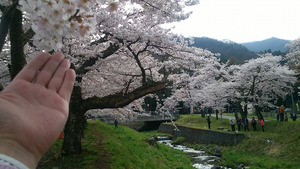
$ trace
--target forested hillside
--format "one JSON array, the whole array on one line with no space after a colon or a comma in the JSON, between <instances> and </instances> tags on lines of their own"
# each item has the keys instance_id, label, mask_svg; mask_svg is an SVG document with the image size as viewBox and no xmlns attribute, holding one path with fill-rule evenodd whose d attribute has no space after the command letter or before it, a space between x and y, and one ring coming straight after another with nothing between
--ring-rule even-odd
<instances>
[{"instance_id":1,"label":"forested hillside","mask_svg":"<svg viewBox=\"0 0 300 169\"><path fill-rule=\"evenodd\" d=\"M241 63L246 60L253 58L257 58L258 56L257 54L249 50L244 46L240 44L232 42L231 41L227 42L218 41L218 40L205 37L195 37L194 39L194 43L192 46L198 47L209 50L210 51L214 53L219 53L221 54L220 59L221 57L221 61L225 62L229 59L233 64L237 64Z\"/></svg>"},{"instance_id":2,"label":"forested hillside","mask_svg":"<svg viewBox=\"0 0 300 169\"><path fill-rule=\"evenodd\" d=\"M290 41L286 40L280 39L273 37L265 40L252 42L243 43L241 44L245 46L250 50L256 52L262 52L266 50L277 51L286 52L287 50L287 48L285 48L285 45Z\"/></svg>"}]
</instances>

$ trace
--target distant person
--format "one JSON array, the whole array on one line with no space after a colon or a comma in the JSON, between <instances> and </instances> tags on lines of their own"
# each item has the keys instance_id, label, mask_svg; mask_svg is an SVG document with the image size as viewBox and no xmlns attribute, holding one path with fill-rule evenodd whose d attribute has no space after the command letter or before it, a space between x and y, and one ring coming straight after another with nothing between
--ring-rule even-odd
<instances>
[{"instance_id":1,"label":"distant person","mask_svg":"<svg viewBox=\"0 0 300 169\"><path fill-rule=\"evenodd\" d=\"M208 111L209 116L211 116L211 115L213 111L212 107L210 107L209 106Z\"/></svg>"},{"instance_id":2,"label":"distant person","mask_svg":"<svg viewBox=\"0 0 300 169\"><path fill-rule=\"evenodd\" d=\"M241 119L237 119L238 132L239 131L241 130Z\"/></svg>"},{"instance_id":3,"label":"distant person","mask_svg":"<svg viewBox=\"0 0 300 169\"><path fill-rule=\"evenodd\" d=\"M235 123L233 119L230 119L230 123L232 131L235 131Z\"/></svg>"},{"instance_id":4,"label":"distant person","mask_svg":"<svg viewBox=\"0 0 300 169\"><path fill-rule=\"evenodd\" d=\"M279 120L280 115L279 112L279 108L278 106L275 110L276 118L278 122Z\"/></svg>"},{"instance_id":5,"label":"distant person","mask_svg":"<svg viewBox=\"0 0 300 169\"><path fill-rule=\"evenodd\" d=\"M206 116L208 113L208 108L204 108L204 112Z\"/></svg>"},{"instance_id":6,"label":"distant person","mask_svg":"<svg viewBox=\"0 0 300 169\"><path fill-rule=\"evenodd\" d=\"M205 113L203 109L200 109L201 115L201 117L205 117Z\"/></svg>"},{"instance_id":7,"label":"distant person","mask_svg":"<svg viewBox=\"0 0 300 169\"><path fill-rule=\"evenodd\" d=\"M251 124L254 131L258 130L257 129L257 123L254 117L252 117Z\"/></svg>"},{"instance_id":8,"label":"distant person","mask_svg":"<svg viewBox=\"0 0 300 169\"><path fill-rule=\"evenodd\" d=\"M247 118L245 118L244 123L244 130L247 131L245 130L249 131L249 122Z\"/></svg>"},{"instance_id":9,"label":"distant person","mask_svg":"<svg viewBox=\"0 0 300 169\"><path fill-rule=\"evenodd\" d=\"M296 121L297 117L296 113L294 112L293 111L292 116L293 121Z\"/></svg>"},{"instance_id":10,"label":"distant person","mask_svg":"<svg viewBox=\"0 0 300 169\"><path fill-rule=\"evenodd\" d=\"M218 119L219 110L215 110L216 116L217 121Z\"/></svg>"},{"instance_id":11,"label":"distant person","mask_svg":"<svg viewBox=\"0 0 300 169\"><path fill-rule=\"evenodd\" d=\"M209 115L207 119L206 119L208 123L208 128L211 129L211 124L210 126L211 122L210 117Z\"/></svg>"},{"instance_id":12,"label":"distant person","mask_svg":"<svg viewBox=\"0 0 300 169\"><path fill-rule=\"evenodd\" d=\"M243 131L245 126L243 125L245 125L244 122L243 118L240 118L241 127L241 131L242 129Z\"/></svg>"},{"instance_id":13,"label":"distant person","mask_svg":"<svg viewBox=\"0 0 300 169\"><path fill-rule=\"evenodd\" d=\"M284 108L282 104L281 107L279 109L280 121L283 122L284 118Z\"/></svg>"},{"instance_id":14,"label":"distant person","mask_svg":"<svg viewBox=\"0 0 300 169\"><path fill-rule=\"evenodd\" d=\"M284 121L288 122L288 116L286 111L284 114Z\"/></svg>"},{"instance_id":15,"label":"distant person","mask_svg":"<svg viewBox=\"0 0 300 169\"><path fill-rule=\"evenodd\" d=\"M260 122L262 130L263 133L264 131L264 119L261 119Z\"/></svg>"},{"instance_id":16,"label":"distant person","mask_svg":"<svg viewBox=\"0 0 300 169\"><path fill-rule=\"evenodd\" d=\"M118 122L116 118L114 122L115 126L115 129L118 128Z\"/></svg>"}]
</instances>

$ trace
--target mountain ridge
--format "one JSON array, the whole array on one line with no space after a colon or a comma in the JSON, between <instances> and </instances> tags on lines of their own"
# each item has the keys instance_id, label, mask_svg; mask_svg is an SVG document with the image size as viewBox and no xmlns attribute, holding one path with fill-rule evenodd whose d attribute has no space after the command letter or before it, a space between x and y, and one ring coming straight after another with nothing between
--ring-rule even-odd
<instances>
[{"instance_id":1,"label":"mountain ridge","mask_svg":"<svg viewBox=\"0 0 300 169\"><path fill-rule=\"evenodd\" d=\"M222 62L225 62L229 60L231 63L236 64L242 63L246 60L252 59L253 58L257 58L258 56L255 52L251 51L244 46L242 45L229 40L225 42L210 38L206 37L193 37L194 41L194 43L190 45L196 47L197 47L211 51L213 53L220 53L220 58Z\"/></svg>"},{"instance_id":2,"label":"mountain ridge","mask_svg":"<svg viewBox=\"0 0 300 169\"><path fill-rule=\"evenodd\" d=\"M286 52L287 50L288 49L284 46L291 41L274 37L272 37L267 39L259 41L254 41L250 42L240 43L242 45L246 47L250 50L256 52L261 52L269 50L273 51L277 51Z\"/></svg>"}]
</instances>

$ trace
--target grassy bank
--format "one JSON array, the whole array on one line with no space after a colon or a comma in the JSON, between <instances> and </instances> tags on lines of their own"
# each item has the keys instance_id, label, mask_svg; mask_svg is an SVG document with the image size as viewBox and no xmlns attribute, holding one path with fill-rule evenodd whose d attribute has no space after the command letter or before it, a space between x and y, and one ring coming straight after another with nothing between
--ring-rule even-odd
<instances>
[{"instance_id":1,"label":"grassy bank","mask_svg":"<svg viewBox=\"0 0 300 169\"><path fill-rule=\"evenodd\" d=\"M240 164L243 164L252 168L268 168L266 169L275 168L299 168L300 164L300 120L296 121L296 122L289 120L289 122L283 122L271 121L265 123L265 132L261 132L259 125L258 127L258 131L252 131L251 127L249 132L241 131L246 137L241 143L235 146L222 146L222 160L221 164L230 167L234 167ZM187 115L182 117L175 123L182 125L198 128L207 128L207 123L206 118L204 118L199 115ZM218 127L222 127L225 129L230 129L229 119L217 120L211 117L212 121L211 125L213 130L217 130ZM205 145L192 145L195 147L201 148L210 147ZM209 145L213 148L215 146Z\"/></svg>"},{"instance_id":2,"label":"grassy bank","mask_svg":"<svg viewBox=\"0 0 300 169\"><path fill-rule=\"evenodd\" d=\"M179 150L175 150L165 145L159 145L159 149L148 144L145 140L149 138L149 136L135 131L127 127L120 126L114 130L114 126L105 124L99 121L94 122L89 122L86 132L86 137L83 141L84 151L81 155L75 155L67 157L61 156L59 150L63 141L59 139L56 143L42 159L38 168L51 168L55 167L60 168L70 168L83 169L87 168L94 169L98 168L125 169L132 169L145 168L149 169L166 168L170 169L183 168L185 169L192 168L188 157Z\"/></svg>"}]
</instances>

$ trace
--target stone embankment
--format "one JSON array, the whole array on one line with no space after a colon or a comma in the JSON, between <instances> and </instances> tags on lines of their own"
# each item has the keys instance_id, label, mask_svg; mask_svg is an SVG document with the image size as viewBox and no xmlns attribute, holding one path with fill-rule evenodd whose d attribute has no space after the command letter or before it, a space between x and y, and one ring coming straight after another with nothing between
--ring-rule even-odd
<instances>
[{"instance_id":1,"label":"stone embankment","mask_svg":"<svg viewBox=\"0 0 300 169\"><path fill-rule=\"evenodd\" d=\"M235 133L231 133L216 131L209 130L203 129L199 129L181 126L177 125L178 130L180 131L176 131L174 126L170 124L168 124L162 123L159 128L158 130L159 132L168 133L172 134L175 138L180 137L184 137L187 141L192 143L207 144L231 145L235 145L239 143L244 138L244 134Z\"/></svg>"}]
</instances>

